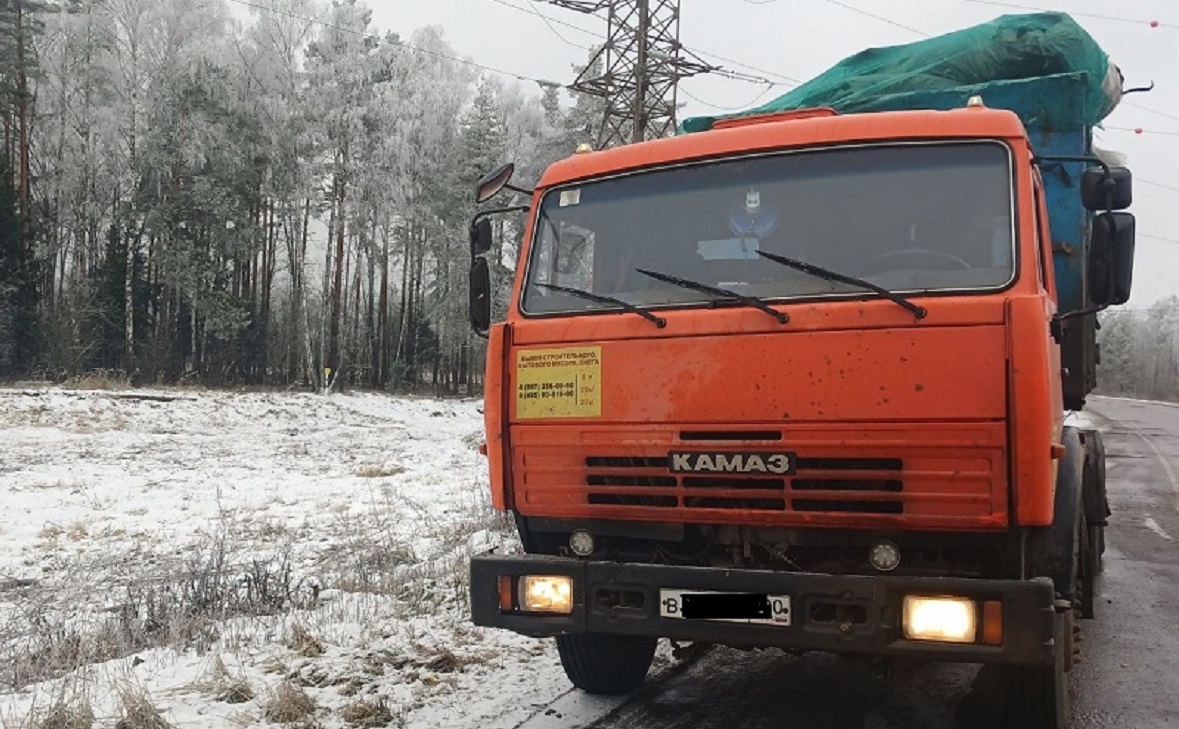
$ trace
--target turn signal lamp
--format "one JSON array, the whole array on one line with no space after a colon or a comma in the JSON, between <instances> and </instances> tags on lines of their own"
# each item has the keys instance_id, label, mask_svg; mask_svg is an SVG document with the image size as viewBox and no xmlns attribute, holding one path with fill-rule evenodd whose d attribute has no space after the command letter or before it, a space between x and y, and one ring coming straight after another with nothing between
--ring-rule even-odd
<instances>
[{"instance_id":1,"label":"turn signal lamp","mask_svg":"<svg viewBox=\"0 0 1179 729\"><path fill-rule=\"evenodd\" d=\"M905 596L903 604L903 626L905 638L913 640L959 643L974 643L977 635L977 607L975 602L969 598L922 596Z\"/></svg>"},{"instance_id":2,"label":"turn signal lamp","mask_svg":"<svg viewBox=\"0 0 1179 729\"><path fill-rule=\"evenodd\" d=\"M519 603L521 610L528 612L562 614L571 614L573 609L573 582L570 576L527 575L519 578Z\"/></svg>"}]
</instances>

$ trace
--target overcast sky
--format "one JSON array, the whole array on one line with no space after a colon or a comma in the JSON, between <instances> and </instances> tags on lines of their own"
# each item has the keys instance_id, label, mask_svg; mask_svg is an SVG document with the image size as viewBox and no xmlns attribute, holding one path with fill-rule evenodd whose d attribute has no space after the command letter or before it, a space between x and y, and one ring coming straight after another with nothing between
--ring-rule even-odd
<instances>
[{"instance_id":1,"label":"overcast sky","mask_svg":"<svg viewBox=\"0 0 1179 729\"><path fill-rule=\"evenodd\" d=\"M681 83L687 115L714 113L721 108L747 108L786 92L793 84L788 79L808 80L844 57L866 47L898 44L920 39L919 33L940 34L1022 9L967 0L682 0L681 40L686 47L727 68L783 82L774 88L712 76L695 77ZM1109 117L1098 141L1102 146L1124 152L1135 175L1135 212L1139 230L1133 306L1144 306L1179 291L1179 83L1179 4L1170 0L1071 0L1042 4L1012 0L1029 8L1069 11L1093 35L1125 73L1128 87L1157 82L1156 91L1126 98L1145 109L1124 104ZM605 34L605 20L530 0L370 0L376 26L405 36L424 25L441 25L449 42L465 58L524 76L568 83L573 80L571 65L586 60L586 47ZM586 33L555 22L572 24L592 32ZM548 26L537 11L555 21Z\"/></svg>"}]
</instances>

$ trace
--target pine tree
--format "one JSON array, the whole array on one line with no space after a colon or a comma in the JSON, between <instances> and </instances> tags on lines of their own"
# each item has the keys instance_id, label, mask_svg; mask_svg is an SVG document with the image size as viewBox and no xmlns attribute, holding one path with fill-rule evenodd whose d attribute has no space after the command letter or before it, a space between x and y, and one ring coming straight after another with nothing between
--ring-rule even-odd
<instances>
[{"instance_id":1,"label":"pine tree","mask_svg":"<svg viewBox=\"0 0 1179 729\"><path fill-rule=\"evenodd\" d=\"M37 352L37 302L36 291L37 273L26 225L21 220L19 194L13 182L12 167L7 154L0 152L0 374L8 376L27 373L33 368Z\"/></svg>"}]
</instances>

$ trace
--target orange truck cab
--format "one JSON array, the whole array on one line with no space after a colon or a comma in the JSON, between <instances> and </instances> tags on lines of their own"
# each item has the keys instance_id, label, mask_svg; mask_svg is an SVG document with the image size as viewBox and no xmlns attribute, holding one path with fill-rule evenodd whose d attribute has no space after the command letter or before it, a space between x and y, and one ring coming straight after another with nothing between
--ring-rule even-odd
<instances>
[{"instance_id":1,"label":"orange truck cab","mask_svg":"<svg viewBox=\"0 0 1179 729\"><path fill-rule=\"evenodd\" d=\"M841 115L822 109L721 121L708 131L602 151L583 151L548 168L534 192L506 320L491 325L486 257L491 229L482 213L472 225L472 320L488 336L485 417L493 504L516 517L524 554L477 556L470 565L473 622L555 639L572 683L594 694L629 692L644 679L658 639L855 655L881 662L896 658L1003 664L1013 725L1055 726L1064 719L1075 619L1090 616L1106 511L1099 437L1065 426L1063 340L1069 325L1128 295L1133 226L1127 213L1129 174L1084 154L1038 157L1021 117L974 100L958 108ZM1086 233L1074 255L1082 257L1088 307L1061 306L1047 185L1070 195ZM481 200L508 184L507 166L483 179Z\"/></svg>"}]
</instances>

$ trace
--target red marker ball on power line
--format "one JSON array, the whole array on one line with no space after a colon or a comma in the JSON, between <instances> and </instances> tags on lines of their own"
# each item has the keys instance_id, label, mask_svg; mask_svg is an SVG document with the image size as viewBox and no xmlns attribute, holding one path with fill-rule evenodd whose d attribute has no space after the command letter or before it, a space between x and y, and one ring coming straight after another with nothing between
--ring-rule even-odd
<instances>
[{"instance_id":1,"label":"red marker ball on power line","mask_svg":"<svg viewBox=\"0 0 1179 729\"><path fill-rule=\"evenodd\" d=\"M1150 21L1150 27L1155 28L1159 27L1159 21L1155 20Z\"/></svg>"},{"instance_id":2,"label":"red marker ball on power line","mask_svg":"<svg viewBox=\"0 0 1179 729\"><path fill-rule=\"evenodd\" d=\"M1142 134L1144 130L1141 128L1137 128L1134 130L1136 134L1140 135Z\"/></svg>"}]
</instances>

